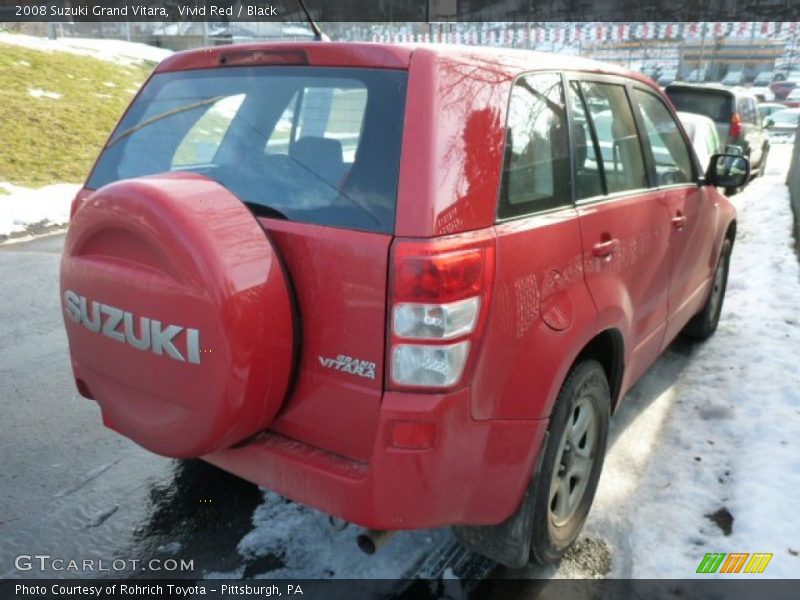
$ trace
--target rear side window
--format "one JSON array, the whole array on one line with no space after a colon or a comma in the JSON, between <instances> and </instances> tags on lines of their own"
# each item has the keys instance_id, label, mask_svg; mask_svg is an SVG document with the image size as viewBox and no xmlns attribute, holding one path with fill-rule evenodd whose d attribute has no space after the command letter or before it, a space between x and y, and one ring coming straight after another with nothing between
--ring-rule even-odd
<instances>
[{"instance_id":1,"label":"rear side window","mask_svg":"<svg viewBox=\"0 0 800 600\"><path fill-rule=\"evenodd\" d=\"M581 95L578 82L570 81L571 110L574 127L573 145L575 158L575 174L576 200L580 200L603 195L605 191L603 180L602 163L599 157L600 153L597 139L593 130L588 111Z\"/></svg>"},{"instance_id":2,"label":"rear side window","mask_svg":"<svg viewBox=\"0 0 800 600\"><path fill-rule=\"evenodd\" d=\"M641 144L637 131L633 114L623 85L592 82L580 82L579 87L590 115L600 152L603 172L609 194L648 187L647 178Z\"/></svg>"},{"instance_id":3,"label":"rear side window","mask_svg":"<svg viewBox=\"0 0 800 600\"><path fill-rule=\"evenodd\" d=\"M504 164L498 210L498 217L505 218L571 205L571 183L569 159L569 138L564 93L560 75L548 73L524 76L518 79L512 89L507 121Z\"/></svg>"},{"instance_id":4,"label":"rear side window","mask_svg":"<svg viewBox=\"0 0 800 600\"><path fill-rule=\"evenodd\" d=\"M732 117L731 97L728 93L702 90L668 89L667 94L675 107L679 111L689 112L704 115L719 123L728 123Z\"/></svg>"},{"instance_id":5,"label":"rear side window","mask_svg":"<svg viewBox=\"0 0 800 600\"><path fill-rule=\"evenodd\" d=\"M743 122L754 124L757 122L757 114L755 101L751 98L743 97L740 103L741 105L740 116Z\"/></svg>"},{"instance_id":6,"label":"rear side window","mask_svg":"<svg viewBox=\"0 0 800 600\"><path fill-rule=\"evenodd\" d=\"M285 66L281 67L237 67L157 74L140 94L112 136L87 184L92 190L117 180L172 171L198 172L222 184L258 214L323 225L392 233L394 223L407 74L403 71Z\"/></svg>"},{"instance_id":7,"label":"rear side window","mask_svg":"<svg viewBox=\"0 0 800 600\"><path fill-rule=\"evenodd\" d=\"M646 135L656 168L656 178L658 185L669 185L687 183L693 181L693 170L691 152L687 146L675 120L662 101L653 94L636 88L633 92L634 101L639 106L645 126Z\"/></svg>"}]
</instances>

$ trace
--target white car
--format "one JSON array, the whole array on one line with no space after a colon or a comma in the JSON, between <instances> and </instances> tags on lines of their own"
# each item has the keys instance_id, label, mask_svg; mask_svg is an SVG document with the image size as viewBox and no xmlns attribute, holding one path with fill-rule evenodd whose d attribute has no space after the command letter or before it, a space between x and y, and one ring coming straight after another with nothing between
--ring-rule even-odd
<instances>
[{"instance_id":1,"label":"white car","mask_svg":"<svg viewBox=\"0 0 800 600\"><path fill-rule=\"evenodd\" d=\"M770 102L774 101L775 97L774 93L769 87L765 86L753 86L749 88L749 92L753 94L760 102Z\"/></svg>"},{"instance_id":2,"label":"white car","mask_svg":"<svg viewBox=\"0 0 800 600\"><path fill-rule=\"evenodd\" d=\"M715 123L708 117L698 114L679 111L677 114L693 146L697 156L703 169L707 168L709 164L711 155L722 152L722 147L717 129Z\"/></svg>"}]
</instances>

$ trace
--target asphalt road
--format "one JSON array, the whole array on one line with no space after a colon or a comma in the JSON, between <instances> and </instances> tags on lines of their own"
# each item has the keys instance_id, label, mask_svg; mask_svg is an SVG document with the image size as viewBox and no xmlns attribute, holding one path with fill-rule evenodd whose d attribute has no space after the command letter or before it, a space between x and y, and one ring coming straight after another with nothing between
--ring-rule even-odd
<instances>
[{"instance_id":1,"label":"asphalt road","mask_svg":"<svg viewBox=\"0 0 800 600\"><path fill-rule=\"evenodd\" d=\"M195 573L206 571L229 571L242 566L235 546L251 526L251 514L263 498L258 488L199 461L179 462L155 456L102 426L97 405L77 395L71 375L66 337L61 323L58 290L59 259L64 236L60 234L27 242L0 246L0 345L0 488L0 577L77 576L66 571L41 570L36 562L29 572L15 569L18 555L49 555L54 558L94 560L94 570L81 575L105 577L115 574L98 570L113 567L112 560L122 558L126 576L162 577L171 574L143 569L129 560L162 559L151 566L164 569L166 558L193 558Z\"/></svg>"}]
</instances>

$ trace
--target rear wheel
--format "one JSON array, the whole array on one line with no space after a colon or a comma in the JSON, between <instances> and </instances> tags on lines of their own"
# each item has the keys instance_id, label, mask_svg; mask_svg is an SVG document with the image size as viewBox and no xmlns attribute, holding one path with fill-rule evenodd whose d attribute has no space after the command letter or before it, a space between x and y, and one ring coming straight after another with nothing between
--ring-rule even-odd
<instances>
[{"instance_id":1,"label":"rear wheel","mask_svg":"<svg viewBox=\"0 0 800 600\"><path fill-rule=\"evenodd\" d=\"M545 564L557 562L575 541L588 515L596 490L605 454L610 412L610 391L605 371L596 360L586 360L573 367L560 391L551 420L550 429L536 492L531 543L531 558L537 562Z\"/></svg>"},{"instance_id":2,"label":"rear wheel","mask_svg":"<svg viewBox=\"0 0 800 600\"><path fill-rule=\"evenodd\" d=\"M725 239L713 280L712 287L707 300L702 310L689 321L683 332L686 336L698 339L707 339L716 331L719 321L727 283L732 245L730 239Z\"/></svg>"}]
</instances>

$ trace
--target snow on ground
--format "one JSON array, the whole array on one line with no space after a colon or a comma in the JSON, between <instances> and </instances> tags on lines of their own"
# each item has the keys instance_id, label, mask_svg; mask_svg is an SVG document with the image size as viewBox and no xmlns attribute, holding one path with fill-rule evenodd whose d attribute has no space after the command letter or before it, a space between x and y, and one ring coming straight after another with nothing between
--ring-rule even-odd
<instances>
[{"instance_id":1,"label":"snow on ground","mask_svg":"<svg viewBox=\"0 0 800 600\"><path fill-rule=\"evenodd\" d=\"M143 61L159 62L170 55L173 51L144 44L118 40L104 39L74 38L64 37L54 40L32 36L0 32L0 43L12 44L36 50L51 51L59 51L91 57L123 65L137 64Z\"/></svg>"},{"instance_id":2,"label":"snow on ground","mask_svg":"<svg viewBox=\"0 0 800 600\"><path fill-rule=\"evenodd\" d=\"M40 224L46 225L65 224L69 221L69 208L72 200L79 189L81 185L64 183L51 185L36 189L22 187L7 183L0 183L0 236L4 236L14 233L23 232L33 225Z\"/></svg>"},{"instance_id":3,"label":"snow on ground","mask_svg":"<svg viewBox=\"0 0 800 600\"><path fill-rule=\"evenodd\" d=\"M272 492L263 490L264 502L253 513L254 529L239 542L238 549L247 566L234 572L204 574L209 578L269 577L292 578L366 578L389 579L400 577L431 553L453 540L452 535L448 529L399 532L372 557L365 555L357 546L356 537L363 530L353 525L339 531L330 525L327 515L286 500Z\"/></svg>"},{"instance_id":4,"label":"snow on ground","mask_svg":"<svg viewBox=\"0 0 800 600\"><path fill-rule=\"evenodd\" d=\"M800 445L800 370L797 365L800 342L800 268L792 244L792 218L785 181L792 146L773 147L766 177L757 179L733 200L738 210L738 232L733 254L726 299L718 332L705 343L676 342L633 389L613 421L612 442L595 504L584 532L604 539L611 545L613 557L612 577L657 578L691 578L706 552L766 552L775 554L764 575L770 577L796 577L800 570ZM729 536L707 516L725 510L734 518Z\"/></svg>"},{"instance_id":5,"label":"snow on ground","mask_svg":"<svg viewBox=\"0 0 800 600\"><path fill-rule=\"evenodd\" d=\"M29 88L28 93L31 97L38 98L43 97L51 99L60 99L62 96L62 94L55 92L46 91L39 88Z\"/></svg>"}]
</instances>

